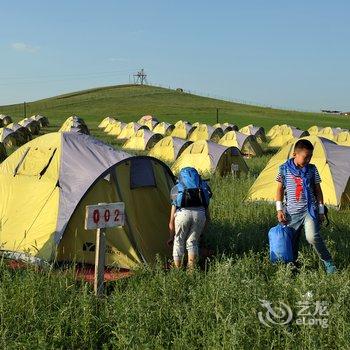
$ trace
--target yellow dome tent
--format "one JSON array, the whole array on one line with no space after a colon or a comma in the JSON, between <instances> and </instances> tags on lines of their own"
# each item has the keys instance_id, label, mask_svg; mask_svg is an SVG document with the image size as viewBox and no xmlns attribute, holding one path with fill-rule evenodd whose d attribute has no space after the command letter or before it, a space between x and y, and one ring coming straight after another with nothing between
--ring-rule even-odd
<instances>
[{"instance_id":1,"label":"yellow dome tent","mask_svg":"<svg viewBox=\"0 0 350 350\"><path fill-rule=\"evenodd\" d=\"M268 147L273 148L277 148L281 147L287 142L295 138L299 138L301 137L308 136L308 132L306 131L300 130L296 128L289 126L281 126L276 134L271 140L268 145Z\"/></svg>"},{"instance_id":2,"label":"yellow dome tent","mask_svg":"<svg viewBox=\"0 0 350 350\"><path fill-rule=\"evenodd\" d=\"M181 121L181 120L177 122L176 121L174 130L171 132L170 136L186 139L191 135L191 133L196 127L185 121Z\"/></svg>"},{"instance_id":3,"label":"yellow dome tent","mask_svg":"<svg viewBox=\"0 0 350 350\"><path fill-rule=\"evenodd\" d=\"M219 141L219 140L224 134L223 130L220 128L215 128L209 125L205 124L199 124L193 131L190 135L188 139L189 141L193 141L194 142L200 140L211 140L215 142Z\"/></svg>"},{"instance_id":4,"label":"yellow dome tent","mask_svg":"<svg viewBox=\"0 0 350 350\"><path fill-rule=\"evenodd\" d=\"M258 142L261 143L265 142L267 141L264 128L263 127L255 126L251 124L239 129L239 133L240 132L247 135L251 135L255 136Z\"/></svg>"},{"instance_id":5,"label":"yellow dome tent","mask_svg":"<svg viewBox=\"0 0 350 350\"><path fill-rule=\"evenodd\" d=\"M298 129L294 126L286 124L281 124L283 125L276 125L272 127L266 135L268 138L270 140L274 138L279 135L282 131L282 130L287 129Z\"/></svg>"},{"instance_id":6,"label":"yellow dome tent","mask_svg":"<svg viewBox=\"0 0 350 350\"><path fill-rule=\"evenodd\" d=\"M111 124L106 127L105 132L107 132L108 135L115 136L119 136L123 129L127 124L123 122L118 121L117 123Z\"/></svg>"},{"instance_id":7,"label":"yellow dome tent","mask_svg":"<svg viewBox=\"0 0 350 350\"><path fill-rule=\"evenodd\" d=\"M162 139L162 135L158 134L146 129L140 129L126 141L122 147L123 149L132 150L136 150L140 151L149 150L161 139Z\"/></svg>"},{"instance_id":8,"label":"yellow dome tent","mask_svg":"<svg viewBox=\"0 0 350 350\"><path fill-rule=\"evenodd\" d=\"M9 156L0 166L0 244L2 253L25 253L49 262L58 261L69 261L93 264L95 257L95 244L96 230L84 230L85 206L102 202L124 202L127 219L124 227L110 228L106 230L107 245L106 265L115 265L122 268L132 268L139 264L155 262L157 254L163 259L169 258L172 254L166 243L168 236L168 222L170 209L169 192L174 183L174 178L168 167L158 160L150 157L132 157L123 151L117 151L98 140L86 135L74 133L51 133L32 140Z\"/></svg>"},{"instance_id":9,"label":"yellow dome tent","mask_svg":"<svg viewBox=\"0 0 350 350\"><path fill-rule=\"evenodd\" d=\"M106 133L109 133L110 131L114 126L115 125L122 122L119 121L115 123L113 123L107 124L103 131Z\"/></svg>"},{"instance_id":10,"label":"yellow dome tent","mask_svg":"<svg viewBox=\"0 0 350 350\"><path fill-rule=\"evenodd\" d=\"M267 137L271 139L275 136L276 136L276 134L280 128L281 126L277 124L278 125L275 125L272 127L271 128L266 135Z\"/></svg>"},{"instance_id":11,"label":"yellow dome tent","mask_svg":"<svg viewBox=\"0 0 350 350\"><path fill-rule=\"evenodd\" d=\"M172 167L172 171L177 175L183 167L194 167L202 176L207 177L211 176L215 172L222 176L230 173L232 164L237 165L237 175L248 172L248 167L238 148L234 147L228 147L216 144L215 142L201 140L195 142L188 146L176 160Z\"/></svg>"},{"instance_id":12,"label":"yellow dome tent","mask_svg":"<svg viewBox=\"0 0 350 350\"><path fill-rule=\"evenodd\" d=\"M337 127L337 128L326 127L322 129L321 129L317 135L317 136L329 139L330 140L334 141L336 137L339 133L343 131L341 128Z\"/></svg>"},{"instance_id":13,"label":"yellow dome tent","mask_svg":"<svg viewBox=\"0 0 350 350\"><path fill-rule=\"evenodd\" d=\"M131 123L126 124L123 128L119 135L117 136L117 140L125 142L128 139L135 134L138 130L143 129L148 129L148 127L144 125L140 125L140 124L133 122L129 122Z\"/></svg>"},{"instance_id":14,"label":"yellow dome tent","mask_svg":"<svg viewBox=\"0 0 350 350\"><path fill-rule=\"evenodd\" d=\"M229 131L219 140L219 144L225 146L232 146L236 147L240 150L243 155L248 156L259 156L263 155L263 149L257 141L255 137L256 136L243 134L237 131Z\"/></svg>"},{"instance_id":15,"label":"yellow dome tent","mask_svg":"<svg viewBox=\"0 0 350 350\"><path fill-rule=\"evenodd\" d=\"M142 117L137 121L138 124L146 126L152 131L153 130L155 126L159 124L159 122L157 118L151 115L146 115Z\"/></svg>"},{"instance_id":16,"label":"yellow dome tent","mask_svg":"<svg viewBox=\"0 0 350 350\"><path fill-rule=\"evenodd\" d=\"M344 159L350 159L350 148L338 145L332 141L314 136L311 136L302 138L310 141L314 146L314 151L311 163L316 165L322 179L321 186L323 192L325 204L337 207L344 207L350 205L350 184L349 180L350 172L350 162L345 162ZM251 187L247 196L247 200L257 201L262 200L274 202L276 196L277 186L276 177L278 172L279 166L292 157L294 149L294 145L299 140L295 138L294 142L290 142L286 145L274 156L270 160L264 169Z\"/></svg>"},{"instance_id":17,"label":"yellow dome tent","mask_svg":"<svg viewBox=\"0 0 350 350\"><path fill-rule=\"evenodd\" d=\"M345 130L341 132L336 136L334 141L338 144L341 145L346 146L350 146L350 131L347 131Z\"/></svg>"},{"instance_id":18,"label":"yellow dome tent","mask_svg":"<svg viewBox=\"0 0 350 350\"><path fill-rule=\"evenodd\" d=\"M188 141L179 138L168 136L157 142L157 143L150 151L148 155L169 163L174 162L182 153L192 142Z\"/></svg>"},{"instance_id":19,"label":"yellow dome tent","mask_svg":"<svg viewBox=\"0 0 350 350\"><path fill-rule=\"evenodd\" d=\"M310 129L309 127L307 131L308 131L310 136L317 136L320 131L323 128L315 125L313 126L311 126Z\"/></svg>"},{"instance_id":20,"label":"yellow dome tent","mask_svg":"<svg viewBox=\"0 0 350 350\"><path fill-rule=\"evenodd\" d=\"M161 122L154 127L153 131L154 133L158 133L164 136L166 136L170 135L173 130L176 127L172 124L170 124L165 122Z\"/></svg>"},{"instance_id":21,"label":"yellow dome tent","mask_svg":"<svg viewBox=\"0 0 350 350\"><path fill-rule=\"evenodd\" d=\"M98 126L98 128L105 129L108 125L112 125L116 123L117 123L117 119L116 119L113 117L107 117L103 119Z\"/></svg>"}]
</instances>

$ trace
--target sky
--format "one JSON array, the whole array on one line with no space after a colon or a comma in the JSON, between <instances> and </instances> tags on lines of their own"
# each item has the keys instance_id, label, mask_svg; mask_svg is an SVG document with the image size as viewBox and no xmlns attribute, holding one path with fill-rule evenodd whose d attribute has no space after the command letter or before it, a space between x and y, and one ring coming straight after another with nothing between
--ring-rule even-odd
<instances>
[{"instance_id":1,"label":"sky","mask_svg":"<svg viewBox=\"0 0 350 350\"><path fill-rule=\"evenodd\" d=\"M297 0L291 1L277 0L254 1L160 0L136 1L132 0L96 1L79 0L41 1L8 1L0 0L0 105L36 100L64 93L102 86L128 83L137 70L144 68L147 74L148 83L168 87L181 88L202 94L289 109L317 111L323 109L350 110L350 1Z\"/></svg>"}]
</instances>

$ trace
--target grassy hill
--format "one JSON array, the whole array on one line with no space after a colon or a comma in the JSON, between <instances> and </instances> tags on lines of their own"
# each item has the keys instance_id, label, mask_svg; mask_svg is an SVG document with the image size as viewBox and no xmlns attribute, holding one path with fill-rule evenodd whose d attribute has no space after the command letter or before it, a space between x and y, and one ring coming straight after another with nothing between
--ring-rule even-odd
<instances>
[{"instance_id":1,"label":"grassy hill","mask_svg":"<svg viewBox=\"0 0 350 350\"><path fill-rule=\"evenodd\" d=\"M319 113L307 113L260 107L224 101L158 87L134 85L119 85L80 91L27 103L27 116L34 114L42 114L48 116L53 124L60 125L64 119L73 114L83 117L91 128L95 128L101 119L106 116L115 115L126 121L135 121L141 116L147 114L157 115L159 119L171 122L183 119L193 122L198 121L210 124L216 123L216 108L219 108L219 121L235 123L240 127L252 123L268 128L278 123L287 123L303 129L313 125L350 128L350 117L332 116ZM8 114L18 119L23 118L23 103L14 105L0 106L0 113Z\"/></svg>"}]
</instances>

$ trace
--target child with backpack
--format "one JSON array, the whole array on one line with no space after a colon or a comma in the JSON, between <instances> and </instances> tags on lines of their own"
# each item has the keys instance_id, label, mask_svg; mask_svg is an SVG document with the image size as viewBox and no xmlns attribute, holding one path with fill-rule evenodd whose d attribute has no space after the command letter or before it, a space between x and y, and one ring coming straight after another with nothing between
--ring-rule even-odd
<instances>
[{"instance_id":1,"label":"child with backpack","mask_svg":"<svg viewBox=\"0 0 350 350\"><path fill-rule=\"evenodd\" d=\"M188 268L192 270L195 266L197 258L199 254L199 243L201 235L210 217L209 212L209 201L211 197L211 191L206 181L202 180L196 169L191 167L187 167L180 170L177 184L172 188L170 196L172 204L169 224L170 238L169 243L173 241L173 257L175 267L180 268L182 264L186 248L188 255Z\"/></svg>"},{"instance_id":2,"label":"child with backpack","mask_svg":"<svg viewBox=\"0 0 350 350\"><path fill-rule=\"evenodd\" d=\"M278 221L294 229L294 234L292 239L293 255L294 264L297 260L301 229L304 228L307 241L312 245L323 262L327 273L334 273L336 269L331 256L320 234L320 224L325 220L325 208L323 200L323 195L320 184L321 180L316 166L310 163L313 153L314 148L311 142L302 138L295 144L293 157L280 166L277 178L278 186L276 198L276 208ZM285 208L282 202L284 198L285 204Z\"/></svg>"}]
</instances>

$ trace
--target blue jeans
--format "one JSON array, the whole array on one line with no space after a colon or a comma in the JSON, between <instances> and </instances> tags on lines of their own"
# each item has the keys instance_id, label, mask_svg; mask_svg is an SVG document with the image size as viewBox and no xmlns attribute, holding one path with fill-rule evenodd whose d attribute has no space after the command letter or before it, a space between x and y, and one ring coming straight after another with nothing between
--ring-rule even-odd
<instances>
[{"instance_id":1,"label":"blue jeans","mask_svg":"<svg viewBox=\"0 0 350 350\"><path fill-rule=\"evenodd\" d=\"M319 221L314 220L307 211L304 212L293 214L286 213L286 218L288 222L288 226L294 229L294 233L292 241L293 249L293 253L294 261L296 261L298 257L299 244L301 233L302 228L304 227L305 235L308 242L312 245L319 256L323 261L327 261L332 259L332 258L325 244L323 239L320 234L320 226Z\"/></svg>"}]
</instances>

